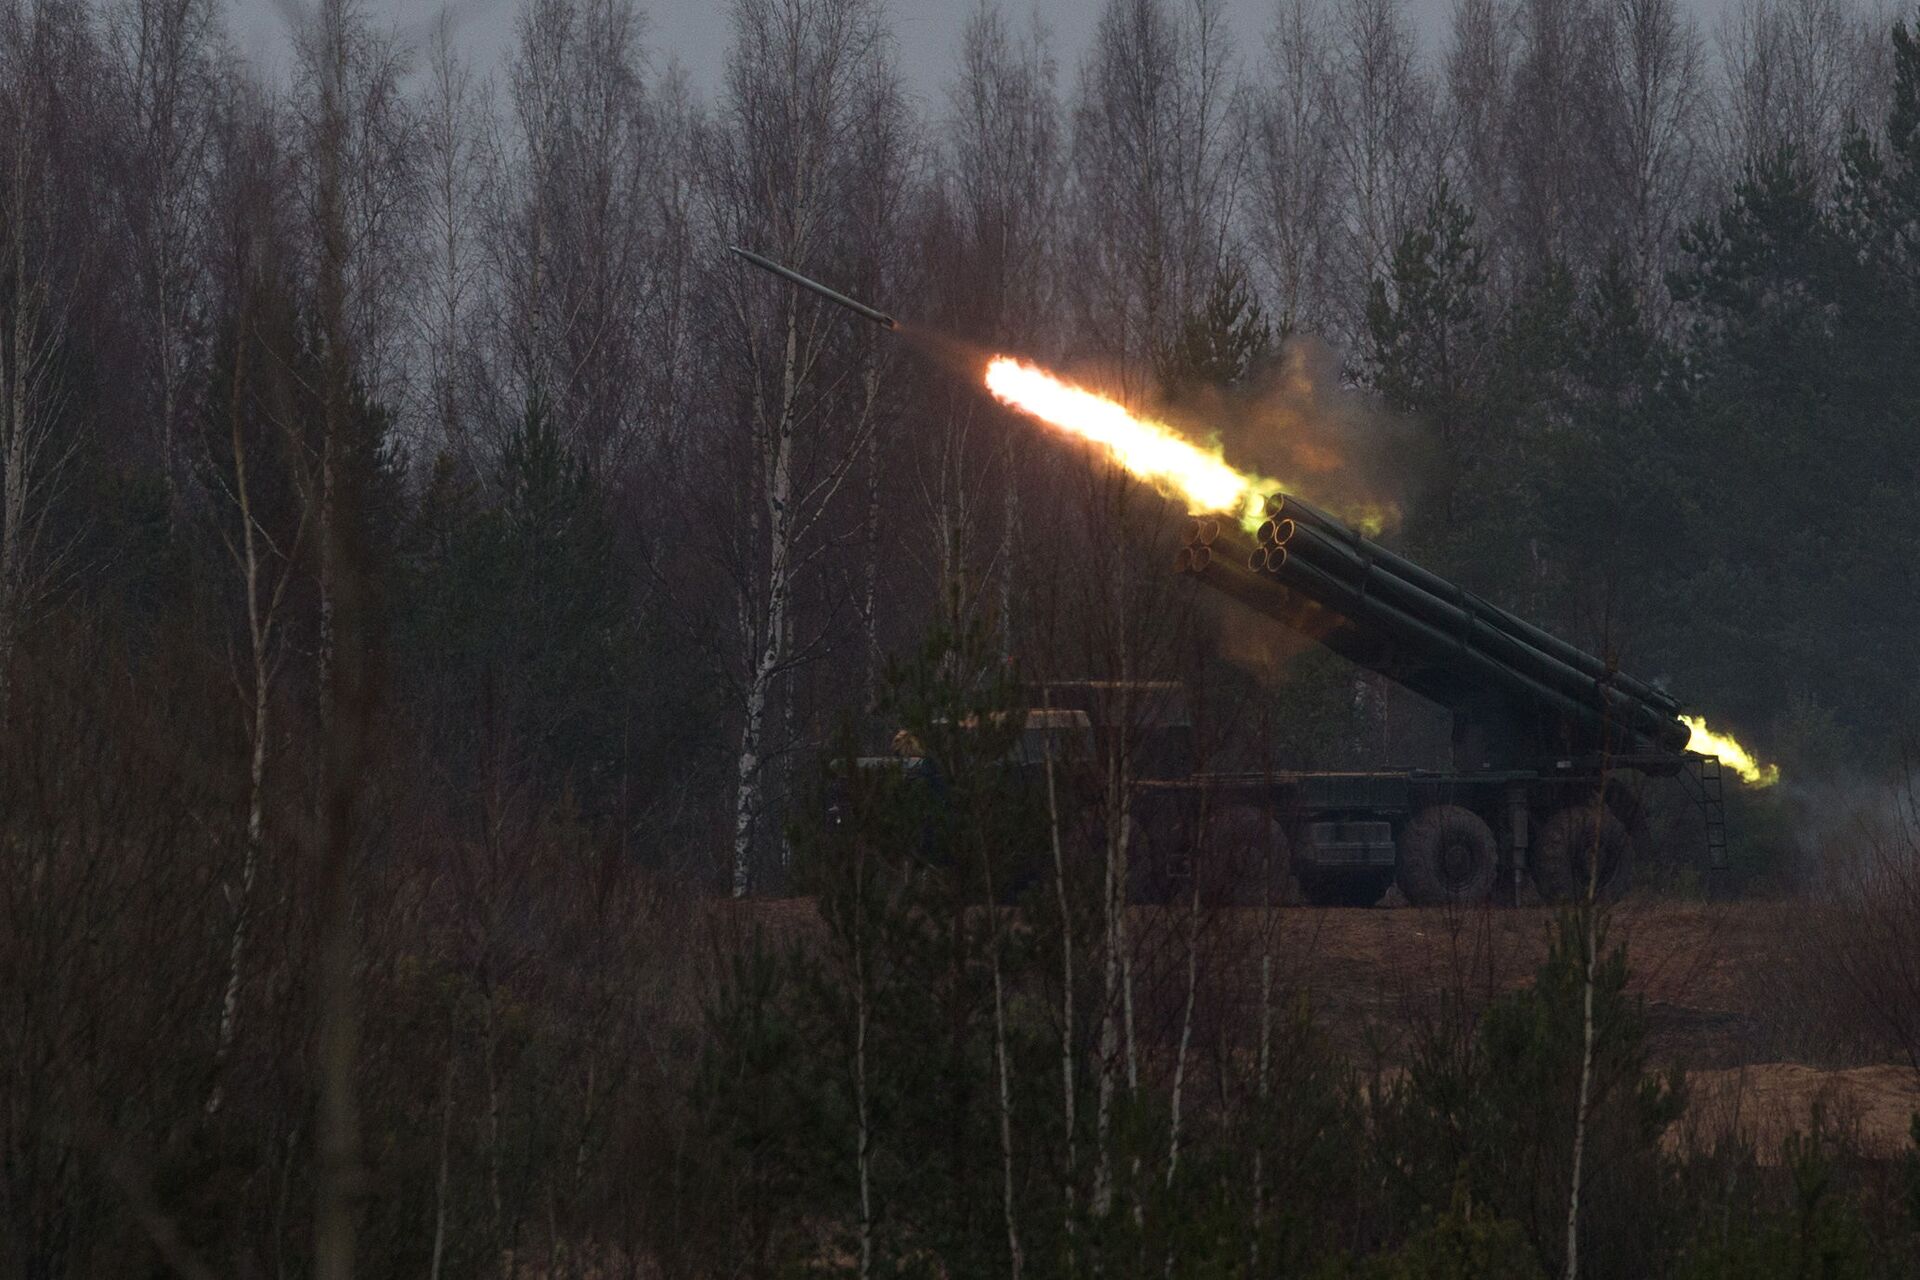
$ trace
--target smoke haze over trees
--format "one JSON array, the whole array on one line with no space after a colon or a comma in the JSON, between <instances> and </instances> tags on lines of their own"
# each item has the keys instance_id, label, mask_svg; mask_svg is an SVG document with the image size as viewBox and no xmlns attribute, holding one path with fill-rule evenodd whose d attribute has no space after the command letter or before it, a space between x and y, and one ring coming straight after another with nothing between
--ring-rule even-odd
<instances>
[{"instance_id":1,"label":"smoke haze over trees","mask_svg":"<svg viewBox=\"0 0 1920 1280\"><path fill-rule=\"evenodd\" d=\"M1263 1274L1380 1252L1377 1275L1565 1272L1568 1131L1524 1118L1582 1076L1575 991L1605 1026L1591 1240L1634 1220L1636 1177L1680 1189L1642 1254L1590 1243L1593 1273L1732 1275L1797 1226L1874 1257L1895 1227L1831 1205L1819 1149L1794 1154L1798 1193L1741 1203L1743 1234L1690 1235L1709 1175L1676 1172L1659 1136L1685 1100L1647 1061L1623 963L1568 925L1532 985L1424 1045L1434 1056L1363 1088L1310 1022L1263 988L1257 1019L1215 1016L1212 920L1200 901L1129 938L1125 749L1117 753L1098 839L977 769L937 833L909 793L854 796L870 828L821 829L820 760L1009 711L1011 675L1210 682L1220 738L1280 769L1427 759L1446 738L1407 698L1303 645L1274 649L1181 593L1167 567L1184 512L987 398L983 355L1028 356L1228 444L1233 460L1394 509L1385 538L1462 584L1668 688L1804 778L1890 776L1920 705L1920 20L1861 0L1738 0L1710 27L1680 0L1458 0L1437 44L1401 0L1276 0L1261 31L1233 30L1221 0L1105 0L1085 56L1066 63L1020 5L979 4L931 101L906 92L883 0L731 0L724 76L696 90L634 0L520 0L500 64L475 64L453 14L402 28L360 0L289 6L296 53L282 82L254 74L214 0L0 0L0 1069L0 1275L379 1273L769 1274L789 1264L975 1272ZM739 263L740 243L902 317L895 338ZM813 894L823 921L808 947L713 910L713 898ZM964 875L919 880L896 864L921 839ZM1755 835L1749 872L1786 874L1779 835ZM987 905L1025 891L1040 905L1013 923Z\"/></svg>"}]
</instances>

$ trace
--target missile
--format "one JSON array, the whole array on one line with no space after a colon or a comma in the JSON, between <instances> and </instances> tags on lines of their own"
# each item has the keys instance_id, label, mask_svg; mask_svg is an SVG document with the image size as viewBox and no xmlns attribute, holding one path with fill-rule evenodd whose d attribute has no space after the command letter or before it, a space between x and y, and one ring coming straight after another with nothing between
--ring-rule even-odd
<instances>
[{"instance_id":1,"label":"missile","mask_svg":"<svg viewBox=\"0 0 1920 1280\"><path fill-rule=\"evenodd\" d=\"M729 246L730 251L752 264L813 292L889 330L897 328L897 323L890 315L852 299L776 262L764 256L739 246Z\"/></svg>"}]
</instances>

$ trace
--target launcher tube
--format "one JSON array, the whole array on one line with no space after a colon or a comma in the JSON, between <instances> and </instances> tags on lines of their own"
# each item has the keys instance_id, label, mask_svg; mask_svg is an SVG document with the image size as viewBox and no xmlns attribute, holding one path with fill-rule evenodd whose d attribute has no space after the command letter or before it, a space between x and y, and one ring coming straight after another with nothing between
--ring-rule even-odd
<instances>
[{"instance_id":1,"label":"launcher tube","mask_svg":"<svg viewBox=\"0 0 1920 1280\"><path fill-rule=\"evenodd\" d=\"M1329 540L1344 544L1355 556L1401 578L1433 596L1472 613L1477 619L1552 657L1601 684L1609 685L1649 706L1669 720L1678 715L1680 703L1670 695L1613 668L1595 656L1572 645L1368 539L1339 520L1291 494L1274 494L1268 500L1268 513L1277 518L1282 511L1294 517L1299 527L1313 529Z\"/></svg>"},{"instance_id":2,"label":"launcher tube","mask_svg":"<svg viewBox=\"0 0 1920 1280\"><path fill-rule=\"evenodd\" d=\"M1445 639L1450 653L1471 651L1528 678L1535 685L1547 687L1604 713L1613 722L1674 750L1685 745L1687 730L1672 717L1606 682L1597 680L1505 631L1491 626L1475 611L1438 596L1400 576L1376 570L1363 554L1307 525L1300 526L1289 546L1298 565L1314 571L1358 599L1380 599Z\"/></svg>"},{"instance_id":3,"label":"launcher tube","mask_svg":"<svg viewBox=\"0 0 1920 1280\"><path fill-rule=\"evenodd\" d=\"M1511 665L1500 663L1481 650L1461 643L1382 598L1358 593L1318 568L1291 558L1285 572L1290 583L1358 624L1407 640L1458 670L1463 669L1490 687L1502 689L1535 707L1557 713L1604 740L1609 726L1621 731L1631 726L1609 721L1602 709L1570 696Z\"/></svg>"}]
</instances>

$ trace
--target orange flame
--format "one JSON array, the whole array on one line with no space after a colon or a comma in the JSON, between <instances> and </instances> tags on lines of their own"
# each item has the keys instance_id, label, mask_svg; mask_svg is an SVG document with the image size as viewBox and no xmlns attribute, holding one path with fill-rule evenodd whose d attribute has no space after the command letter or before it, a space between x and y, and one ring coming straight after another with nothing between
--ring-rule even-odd
<instances>
[{"instance_id":1,"label":"orange flame","mask_svg":"<svg viewBox=\"0 0 1920 1280\"><path fill-rule=\"evenodd\" d=\"M1680 716L1692 733L1686 749L1716 758L1732 769L1746 782L1757 787L1771 786L1779 781L1780 772L1778 764L1761 765L1750 752L1729 735L1709 730L1703 717Z\"/></svg>"},{"instance_id":2,"label":"orange flame","mask_svg":"<svg viewBox=\"0 0 1920 1280\"><path fill-rule=\"evenodd\" d=\"M1004 403L1066 433L1101 447L1115 462L1169 494L1183 499L1192 512L1232 512L1250 530L1264 518L1264 496L1282 487L1276 482L1229 466L1218 447L1209 449L1194 443L1166 424L1136 416L1117 402L1064 381L1039 368L1007 356L996 356L988 363L984 382L993 395Z\"/></svg>"}]
</instances>

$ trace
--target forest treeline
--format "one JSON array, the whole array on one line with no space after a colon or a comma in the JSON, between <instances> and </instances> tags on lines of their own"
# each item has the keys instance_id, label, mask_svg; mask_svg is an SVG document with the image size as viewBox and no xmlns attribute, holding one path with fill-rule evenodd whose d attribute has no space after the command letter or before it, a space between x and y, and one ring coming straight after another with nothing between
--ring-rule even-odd
<instances>
[{"instance_id":1,"label":"forest treeline","mask_svg":"<svg viewBox=\"0 0 1920 1280\"><path fill-rule=\"evenodd\" d=\"M897 899L879 921L900 1006L849 1014L832 963L867 964L869 895L823 882L816 767L843 725L870 752L904 719L897 657L942 634L990 673L1195 681L1221 747L1296 766L1407 758L1440 742L1394 691L1191 602L1166 571L1184 513L983 398L979 355L1012 350L1153 409L1312 495L1337 490L1391 510L1386 537L1469 586L1662 683L1802 778L1884 779L1915 719L1920 537L1920 45L1913 18L1828 0L1743 0L1710 32L1677 0L1460 0L1439 46L1424 48L1397 0L1281 0L1264 32L1231 31L1218 0L1109 0L1085 57L1063 68L1044 31L988 3L968 20L948 80L927 100L902 84L877 0L736 0L721 83L690 85L632 0L524 0L499 65L474 65L451 11L416 29L344 0L293 12L290 75L268 83L237 52L213 0L0 0L0 999L0 1264L19 1275L392 1270L760 1271L800 1259L876 1270L880 1244L832 1240L848 1133L832 1036L880 1018L889 1060L890 1149L951 1125L890 1270L1025 1266L1132 1270L1216 1253L1289 1154L1223 1140L1278 1081L1227 1052L1205 1108L1131 1058L1124 1087L1082 1059L1130 975L1068 1017L1064 1113L993 1112L995 1095L1034 1107L1057 938ZM1445 1175L1345 1239L1255 1216L1261 1250L1528 1249L1558 1270L1536 1209L1487 1184L1519 1148L1353 1148L1344 1126L1414 1125L1427 1143L1484 1100L1454 1076L1362 1088L1301 1021L1288 1124L1330 1152L1323 1210L1371 1202L1408 1161ZM815 890L830 941L790 955L710 898ZM1013 1133L1077 1153L1020 1242L986 1206L1039 1193L1007 1179ZM901 314L901 336L858 324L729 257L742 244ZM1657 1165L1670 1096L1632 1077L1620 1150ZM1496 1055L1555 1054L1518 1024L1555 1018L1520 1003ZM905 999L945 947L944 1021ZM1107 915L1077 962L1129 955ZM1154 1142L1218 1122L1177 1159ZM977 886L935 876L912 892L970 896ZM1569 933L1556 964L1599 954Z\"/></svg>"},{"instance_id":2,"label":"forest treeline","mask_svg":"<svg viewBox=\"0 0 1920 1280\"><path fill-rule=\"evenodd\" d=\"M253 690L227 711L267 756L330 698L335 543L344 529L362 562L369 679L422 758L458 792L490 765L618 830L635 855L742 887L777 882L790 787L841 706L874 707L881 661L943 612L987 613L1030 671L1083 677L1122 649L1147 676L1181 666L1146 639L1168 608L1162 545L1178 514L1150 494L1106 494L1096 467L980 396L976 351L1011 349L1171 415L1309 494L1359 491L1394 511L1388 536L1483 593L1595 647L1808 774L1879 767L1914 718L1914 356L1919 328L1914 43L1895 18L1826 0L1739 4L1710 36L1676 3L1462 4L1434 50L1388 0L1287 1L1255 44L1210 4L1111 4L1081 65L1063 73L1044 36L989 6L971 19L936 101L911 96L894 70L885 9L869 3L740 5L722 84L696 92L645 39L637 5L527 4L500 66L473 67L451 17L417 30L336 5L298 19L291 82L260 83L208 3L30 3L6 12L5 508L0 541L0 666L47 616L79 617L143 650L170 627L237 654ZM1327 678L1297 707L1295 757L1377 755L1384 693L1354 705ZM886 340L730 258L739 242L902 312L921 341ZM1125 546L1138 573L1105 586L1140 636L1094 644L1067 614L1100 606L1073 570L1103 545Z\"/></svg>"}]
</instances>

